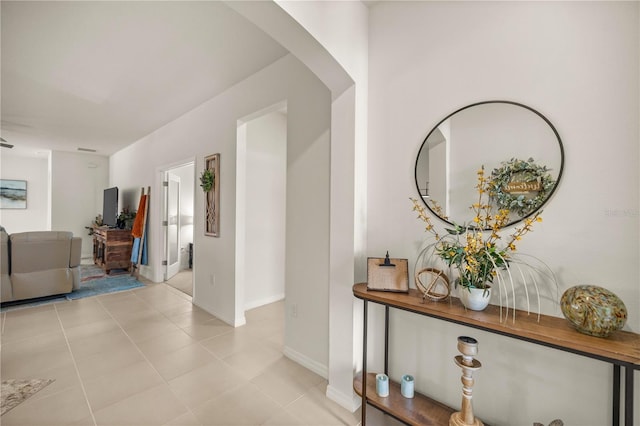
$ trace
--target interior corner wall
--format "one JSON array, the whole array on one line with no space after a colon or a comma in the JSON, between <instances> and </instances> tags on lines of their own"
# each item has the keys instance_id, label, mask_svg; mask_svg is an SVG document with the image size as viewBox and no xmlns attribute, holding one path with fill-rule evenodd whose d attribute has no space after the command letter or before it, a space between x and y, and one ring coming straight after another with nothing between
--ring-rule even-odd
<instances>
[{"instance_id":1,"label":"interior corner wall","mask_svg":"<svg viewBox=\"0 0 640 426\"><path fill-rule=\"evenodd\" d=\"M0 224L6 229L9 234L18 232L39 231L49 230L49 208L48 204L49 184L49 163L48 158L22 156L10 153L2 152L0 159L0 179L27 180L27 209L0 209Z\"/></svg>"},{"instance_id":2,"label":"interior corner wall","mask_svg":"<svg viewBox=\"0 0 640 426\"><path fill-rule=\"evenodd\" d=\"M301 48L300 37L291 38L296 42L291 48L294 53L300 52L301 57L308 59L311 68L325 79L332 90L331 159L331 175L330 318L330 367L326 394L331 400L354 412L362 401L353 390L353 372L358 370L360 362L362 303L353 299L352 284L366 279L367 211L366 205L367 189L367 172L368 66L369 8L361 1L326 2L318 1L307 2L275 0L277 4L299 23L331 56L330 64L320 61L324 52L314 52L314 56ZM339 85L333 78L341 74L336 69L347 74L349 83ZM278 28L269 33L276 38L284 33ZM349 324L349 329L345 329L345 324Z\"/></svg>"},{"instance_id":3,"label":"interior corner wall","mask_svg":"<svg viewBox=\"0 0 640 426\"><path fill-rule=\"evenodd\" d=\"M93 245L92 238L85 227L90 226L98 214L102 215L103 195L104 189L108 187L109 160L107 156L58 151L52 151L51 159L51 230L71 231L75 236L82 236L82 258L92 257Z\"/></svg>"},{"instance_id":4,"label":"interior corner wall","mask_svg":"<svg viewBox=\"0 0 640 426\"><path fill-rule=\"evenodd\" d=\"M300 361L326 368L328 361L328 299L329 171L330 92L307 68L291 55L287 55L221 94L128 147L112 155L110 169L111 183L124 190L139 192L140 187L152 186L149 220L150 270L158 270L161 259L162 243L159 227L160 202L158 182L158 168L186 156L197 157L196 176L202 172L206 155L220 153L220 237L204 236L204 199L202 191L196 189L194 228L194 303L228 323L235 324L243 308L235 296L235 270L236 142L237 120L285 100L288 107L287 134L287 234L286 286L287 303L297 303L298 318L287 316L285 326L285 344Z\"/></svg>"},{"instance_id":5,"label":"interior corner wall","mask_svg":"<svg viewBox=\"0 0 640 426\"><path fill-rule=\"evenodd\" d=\"M638 285L639 231L640 51L639 2L380 2L372 8L370 19L368 232L369 255L389 252L414 264L420 244L429 237L411 209L409 198L418 196L413 177L416 156L423 139L441 119L461 107L478 101L501 99L523 103L543 113L558 130L566 151L564 174L558 188L543 212L544 221L522 240L518 250L538 257L552 268L559 280L558 297L543 302L544 313L562 317L557 300L564 290L576 284L598 284L621 296L629 312L626 330L640 332L640 289ZM454 363L457 336L470 335L480 341L478 357L483 367L476 375L473 395L474 413L489 424L530 424L560 418L567 424L596 425L611 424L612 367L606 363L432 319L395 311L392 316L390 367L392 379L406 373L415 375L417 390L456 408L460 402L460 370ZM372 368L380 366L382 353L377 341L370 350ZM635 395L640 394L640 372L635 371ZM640 410L636 410L634 424L640 424Z\"/></svg>"},{"instance_id":6,"label":"interior corner wall","mask_svg":"<svg viewBox=\"0 0 640 426\"><path fill-rule=\"evenodd\" d=\"M286 225L287 153L287 120L286 113L273 112L246 122L246 183L244 220L245 232L245 274L244 303L245 309L250 309L283 299L285 295Z\"/></svg>"}]
</instances>

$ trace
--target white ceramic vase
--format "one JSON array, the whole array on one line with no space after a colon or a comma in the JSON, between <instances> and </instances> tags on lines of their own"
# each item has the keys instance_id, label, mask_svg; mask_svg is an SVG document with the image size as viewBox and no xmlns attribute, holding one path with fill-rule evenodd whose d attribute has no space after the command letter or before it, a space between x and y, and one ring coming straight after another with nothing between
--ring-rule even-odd
<instances>
[{"instance_id":1,"label":"white ceramic vase","mask_svg":"<svg viewBox=\"0 0 640 426\"><path fill-rule=\"evenodd\" d=\"M463 305L468 309L476 311L481 311L485 309L488 305L491 297L491 288L483 289L473 288L469 288L461 287L460 290L460 299Z\"/></svg>"}]
</instances>

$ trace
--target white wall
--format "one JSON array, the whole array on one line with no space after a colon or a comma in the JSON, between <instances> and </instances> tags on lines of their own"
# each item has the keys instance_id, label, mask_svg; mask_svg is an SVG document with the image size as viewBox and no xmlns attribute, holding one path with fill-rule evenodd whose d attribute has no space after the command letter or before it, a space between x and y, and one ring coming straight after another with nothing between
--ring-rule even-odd
<instances>
[{"instance_id":1,"label":"white wall","mask_svg":"<svg viewBox=\"0 0 640 426\"><path fill-rule=\"evenodd\" d=\"M331 91L331 153L329 278L331 311L329 317L330 340L329 344L330 358L327 397L354 411L361 401L353 393L352 372L358 368L357 343L361 327L354 323L354 303L351 289L353 281L366 277L365 247L366 243L366 184L367 112L368 83L367 78L368 44L368 9L361 1L328 2L320 1L301 2L289 1L263 2L248 2L226 1L228 5L264 31L304 63ZM345 329L345 324L354 324L353 329ZM287 292L287 309L291 309ZM362 317L355 311L356 318Z\"/></svg>"},{"instance_id":2,"label":"white wall","mask_svg":"<svg viewBox=\"0 0 640 426\"><path fill-rule=\"evenodd\" d=\"M245 295L244 300L246 310L282 299L285 295L286 228L287 142L286 128L287 122L286 115L280 112L273 112L246 123L246 173L245 208L243 222L238 221L237 226L245 226L245 236L244 283Z\"/></svg>"},{"instance_id":3,"label":"white wall","mask_svg":"<svg viewBox=\"0 0 640 426\"><path fill-rule=\"evenodd\" d=\"M205 155L221 153L221 185L220 238L204 237L202 191L196 191L195 218L194 303L231 324L240 324L244 321L242 303L236 296L234 259L235 253L235 168L237 119L286 99L288 107L287 138L287 228L286 287L287 301L298 305L298 318L286 320L285 343L290 355L315 366L317 370L326 370L328 362L328 268L329 202L329 158L330 94L322 83L292 56L286 56L213 99L111 157L110 174L113 184L125 190L135 190L140 187L152 186L149 222L150 268L141 271L159 281L161 242L158 225L159 221L159 168L191 155L197 157L197 176L202 171Z\"/></svg>"},{"instance_id":4,"label":"white wall","mask_svg":"<svg viewBox=\"0 0 640 426\"><path fill-rule=\"evenodd\" d=\"M330 366L327 396L348 409L355 410L361 401L353 391L352 376L360 366L361 316L360 306L353 303L352 284L366 279L367 195L368 69L368 21L369 13L367 7L360 1L286 1L276 0L278 4L310 34L331 56L332 61L339 64L339 71L320 60L324 52L320 49L303 49L300 36L285 41L277 37L282 35L281 25L271 29L269 34L303 60L325 83L332 90L331 153L331 227L330 250ZM351 82L345 85L339 77L341 71L347 73ZM354 328L346 328L344 324L352 324Z\"/></svg>"},{"instance_id":5,"label":"white wall","mask_svg":"<svg viewBox=\"0 0 640 426\"><path fill-rule=\"evenodd\" d=\"M9 153L3 147L0 159L0 175L1 179L23 180L27 181L27 209L0 209L0 225L6 228L9 234L18 232L37 231L49 230L49 208L48 204L49 184L49 161L48 156L42 157L25 156Z\"/></svg>"},{"instance_id":6,"label":"white wall","mask_svg":"<svg viewBox=\"0 0 640 426\"><path fill-rule=\"evenodd\" d=\"M103 190L108 187L108 157L95 155L54 151L44 157L27 156L2 153L2 178L11 179L27 180L27 210L14 210L4 209L0 211L0 224L7 229L9 233L33 231L54 230L72 231L74 235L83 237L82 250L82 257L92 257L92 238L85 227L90 225L97 215L102 213Z\"/></svg>"},{"instance_id":7,"label":"white wall","mask_svg":"<svg viewBox=\"0 0 640 426\"><path fill-rule=\"evenodd\" d=\"M481 100L504 99L525 103L543 113L556 126L566 147L565 177L545 210L544 219L520 244L519 250L540 257L553 269L559 278L560 292L575 284L592 283L609 288L624 300L629 312L627 330L640 332L640 289L638 285L639 231L639 39L639 2L382 2L372 8L370 19L368 238L370 256L387 251L414 263L419 246L428 236L412 211L409 197L417 196L413 179L415 157L425 136L442 118L461 107ZM612 371L611 365L523 342L519 342L456 325L396 312L392 316L390 371L396 379L403 373L415 374L419 390L456 408L460 403L460 370L454 363L457 336L467 334L479 339L479 359L484 365L476 376L473 399L475 413L488 423L499 425L522 425L562 418L566 424L599 425L611 423ZM561 317L556 299L543 303L543 312ZM372 346L372 367L382 365L378 342ZM637 371L635 395L639 395L639 375ZM636 408L634 424L640 424L640 414Z\"/></svg>"},{"instance_id":8,"label":"white wall","mask_svg":"<svg viewBox=\"0 0 640 426\"><path fill-rule=\"evenodd\" d=\"M51 177L51 229L70 231L76 236L82 236L82 257L92 257L92 238L85 227L90 225L98 214L102 214L103 194L104 189L108 187L108 170L109 159L103 156L57 151L53 151L51 155L52 172Z\"/></svg>"}]
</instances>

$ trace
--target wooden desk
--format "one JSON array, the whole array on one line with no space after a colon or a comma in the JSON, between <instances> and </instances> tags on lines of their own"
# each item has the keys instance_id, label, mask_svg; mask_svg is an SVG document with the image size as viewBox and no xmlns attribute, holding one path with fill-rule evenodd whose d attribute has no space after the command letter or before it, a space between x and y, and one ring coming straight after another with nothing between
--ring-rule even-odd
<instances>
[{"instance_id":1,"label":"wooden desk","mask_svg":"<svg viewBox=\"0 0 640 426\"><path fill-rule=\"evenodd\" d=\"M108 275L112 269L129 269L131 265L131 257L133 238L131 235L131 230L113 229L101 227L94 229L93 251L94 261L96 265L101 266Z\"/></svg>"},{"instance_id":2,"label":"wooden desk","mask_svg":"<svg viewBox=\"0 0 640 426\"><path fill-rule=\"evenodd\" d=\"M364 301L363 360L363 373L354 379L354 383L364 382L362 397L362 425L365 425L366 409L367 402L400 419L402 414L395 412L395 408L379 407L367 394L366 354L367 340L367 302L374 302L385 306L385 374L388 369L388 330L389 308L395 308L463 325L512 338L537 344L599 360L612 364L614 369L613 386L613 414L612 425L620 425L620 395L621 383L620 379L621 367L625 369L625 406L624 425L629 426L633 425L633 410L634 370L640 370L640 335L632 332L618 331L606 338L593 337L580 333L573 328L566 319L545 315L529 314L525 311L516 310L516 321L512 322L511 313L507 321L501 320L499 306L491 305L483 311L473 311L465 309L457 298L442 302L422 301L422 294L413 288L407 293L396 293L367 290L366 283L353 285L353 292L355 297Z\"/></svg>"}]
</instances>

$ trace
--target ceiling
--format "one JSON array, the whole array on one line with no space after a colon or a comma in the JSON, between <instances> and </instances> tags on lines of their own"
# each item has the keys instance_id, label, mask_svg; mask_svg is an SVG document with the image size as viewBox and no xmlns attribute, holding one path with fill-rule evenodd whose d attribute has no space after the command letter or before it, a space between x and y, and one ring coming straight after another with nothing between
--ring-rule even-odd
<instances>
[{"instance_id":1,"label":"ceiling","mask_svg":"<svg viewBox=\"0 0 640 426\"><path fill-rule=\"evenodd\" d=\"M149 134L287 54L286 50L225 4L217 1L173 2L164 1L112 2L75 1L55 2L7 1L1 1L1 135L14 149L2 148L2 154L48 150L76 151L80 148L92 150L101 155L109 155Z\"/></svg>"}]
</instances>

